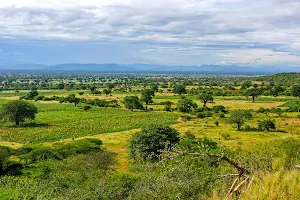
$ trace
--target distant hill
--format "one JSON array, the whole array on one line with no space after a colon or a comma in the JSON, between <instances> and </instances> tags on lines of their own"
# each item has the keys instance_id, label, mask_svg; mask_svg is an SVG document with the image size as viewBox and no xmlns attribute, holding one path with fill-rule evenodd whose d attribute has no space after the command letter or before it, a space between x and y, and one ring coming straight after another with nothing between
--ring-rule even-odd
<instances>
[{"instance_id":1,"label":"distant hill","mask_svg":"<svg viewBox=\"0 0 300 200\"><path fill-rule=\"evenodd\" d=\"M156 64L92 64L68 63L64 64L54 65L46 65L30 63L10 62L5 61L0 59L0 71L8 71L15 70L24 71L28 70L35 71L58 71L91 72L110 72L115 73L120 72L134 72L149 73L153 72L164 73L200 73L223 74L248 74L261 75L274 74L284 72L300 72L300 68L291 68L287 67L284 70L279 68L273 67L262 67L264 66L256 67L249 67L233 65L228 65L224 66L220 65L211 65L189 66L160 65Z\"/></svg>"},{"instance_id":2,"label":"distant hill","mask_svg":"<svg viewBox=\"0 0 300 200\"><path fill-rule=\"evenodd\" d=\"M136 70L133 68L116 64L81 64L75 63L73 64L63 64L52 66L45 67L46 70L51 70L70 71L80 71L99 72L133 72Z\"/></svg>"},{"instance_id":3,"label":"distant hill","mask_svg":"<svg viewBox=\"0 0 300 200\"><path fill-rule=\"evenodd\" d=\"M300 84L300 73L278 73L280 74L276 74L269 76L263 76L255 79L258 81L263 81L274 82L276 84L292 85L296 84Z\"/></svg>"}]
</instances>

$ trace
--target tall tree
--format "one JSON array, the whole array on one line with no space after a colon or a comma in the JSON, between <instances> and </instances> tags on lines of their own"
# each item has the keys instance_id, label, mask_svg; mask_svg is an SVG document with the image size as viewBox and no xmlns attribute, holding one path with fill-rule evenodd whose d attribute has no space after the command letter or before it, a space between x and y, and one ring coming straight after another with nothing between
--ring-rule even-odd
<instances>
[{"instance_id":1,"label":"tall tree","mask_svg":"<svg viewBox=\"0 0 300 200\"><path fill-rule=\"evenodd\" d=\"M142 91L142 95L141 100L147 104L147 105L152 102L152 99L154 95L154 91L150 89L146 89Z\"/></svg>"},{"instance_id":2,"label":"tall tree","mask_svg":"<svg viewBox=\"0 0 300 200\"><path fill-rule=\"evenodd\" d=\"M181 95L186 93L186 89L185 86L181 85L175 85L173 88L173 93Z\"/></svg>"},{"instance_id":3,"label":"tall tree","mask_svg":"<svg viewBox=\"0 0 300 200\"><path fill-rule=\"evenodd\" d=\"M229 123L236 124L237 124L237 129L240 130L241 126L248 120L253 118L251 111L247 110L235 110L231 112L229 119Z\"/></svg>"},{"instance_id":4,"label":"tall tree","mask_svg":"<svg viewBox=\"0 0 300 200\"><path fill-rule=\"evenodd\" d=\"M246 94L247 96L251 96L252 98L252 102L254 103L255 102L255 98L256 98L262 94L262 90L257 88L253 88L246 90Z\"/></svg>"},{"instance_id":5,"label":"tall tree","mask_svg":"<svg viewBox=\"0 0 300 200\"><path fill-rule=\"evenodd\" d=\"M133 110L134 109L141 109L141 110L143 109L143 105L142 104L137 96L126 96L124 99L124 104L126 108L131 110L132 112Z\"/></svg>"},{"instance_id":6,"label":"tall tree","mask_svg":"<svg viewBox=\"0 0 300 200\"><path fill-rule=\"evenodd\" d=\"M211 92L202 92L199 96L200 101L203 102L203 107L207 107L206 106L208 102L213 102L213 97Z\"/></svg>"},{"instance_id":7,"label":"tall tree","mask_svg":"<svg viewBox=\"0 0 300 200\"><path fill-rule=\"evenodd\" d=\"M36 106L25 101L20 100L16 100L4 105L2 109L1 118L15 123L16 126L20 126L20 123L25 121L25 119L29 119L33 120L38 112L38 110Z\"/></svg>"}]
</instances>

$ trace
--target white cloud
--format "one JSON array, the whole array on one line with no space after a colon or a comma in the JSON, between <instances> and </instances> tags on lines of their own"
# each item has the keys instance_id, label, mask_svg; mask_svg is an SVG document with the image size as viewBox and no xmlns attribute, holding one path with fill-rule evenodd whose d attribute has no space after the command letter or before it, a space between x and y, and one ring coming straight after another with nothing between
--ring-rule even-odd
<instances>
[{"instance_id":1,"label":"white cloud","mask_svg":"<svg viewBox=\"0 0 300 200\"><path fill-rule=\"evenodd\" d=\"M297 54L300 48L300 28L299 24L300 14L300 1L296 0L185 0L25 0L0 0L0 39L36 39L82 41L94 41L98 40L113 41L123 41L149 44L158 47L163 47L167 44L171 45L167 49L159 48L169 55L165 57L171 57L179 52L186 55L206 54L210 56L214 54L221 59L225 59L221 63L248 63L295 62L299 61ZM195 62L200 60L194 58ZM183 48L189 49L183 51Z\"/></svg>"},{"instance_id":2,"label":"white cloud","mask_svg":"<svg viewBox=\"0 0 300 200\"><path fill-rule=\"evenodd\" d=\"M269 65L273 63L279 64L288 63L300 63L300 57L295 55L293 55L287 52L275 52L271 50L265 49L241 49L237 51L234 50L226 51L221 54L218 54L218 56L222 57L223 61L218 64L228 64L249 65L256 65L254 64L263 65Z\"/></svg>"}]
</instances>

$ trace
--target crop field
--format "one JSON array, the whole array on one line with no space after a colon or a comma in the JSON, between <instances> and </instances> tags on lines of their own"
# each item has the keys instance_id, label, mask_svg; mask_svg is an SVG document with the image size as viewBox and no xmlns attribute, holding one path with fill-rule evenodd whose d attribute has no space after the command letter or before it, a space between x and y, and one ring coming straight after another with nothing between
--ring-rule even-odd
<instances>
[{"instance_id":1,"label":"crop field","mask_svg":"<svg viewBox=\"0 0 300 200\"><path fill-rule=\"evenodd\" d=\"M33 122L28 122L19 127L14 127L9 123L2 125L0 133L0 141L23 143L35 143L64 140L64 139L95 135L129 130L142 127L145 125L153 123L170 124L177 120L177 115L172 113L139 112L133 112L126 110L110 108L93 108L88 111L84 111L78 107L75 107L71 104L50 104L36 103L39 110L36 120Z\"/></svg>"}]
</instances>

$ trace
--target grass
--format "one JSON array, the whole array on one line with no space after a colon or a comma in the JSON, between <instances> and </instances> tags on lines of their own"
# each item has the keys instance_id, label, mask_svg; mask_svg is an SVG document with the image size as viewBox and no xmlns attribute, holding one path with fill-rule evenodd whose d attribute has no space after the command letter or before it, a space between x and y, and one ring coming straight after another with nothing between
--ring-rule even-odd
<instances>
[{"instance_id":1,"label":"grass","mask_svg":"<svg viewBox=\"0 0 300 200\"><path fill-rule=\"evenodd\" d=\"M23 143L38 143L63 140L69 138L73 138L123 131L134 129L153 123L171 124L175 122L177 118L177 115L173 113L143 112L132 112L127 110L108 108L97 108L95 107L88 111L84 111L77 107L71 104L48 104L36 103L39 110L36 120L32 123L26 123L19 127L15 127L10 123L3 125L0 130L0 141Z\"/></svg>"}]
</instances>

